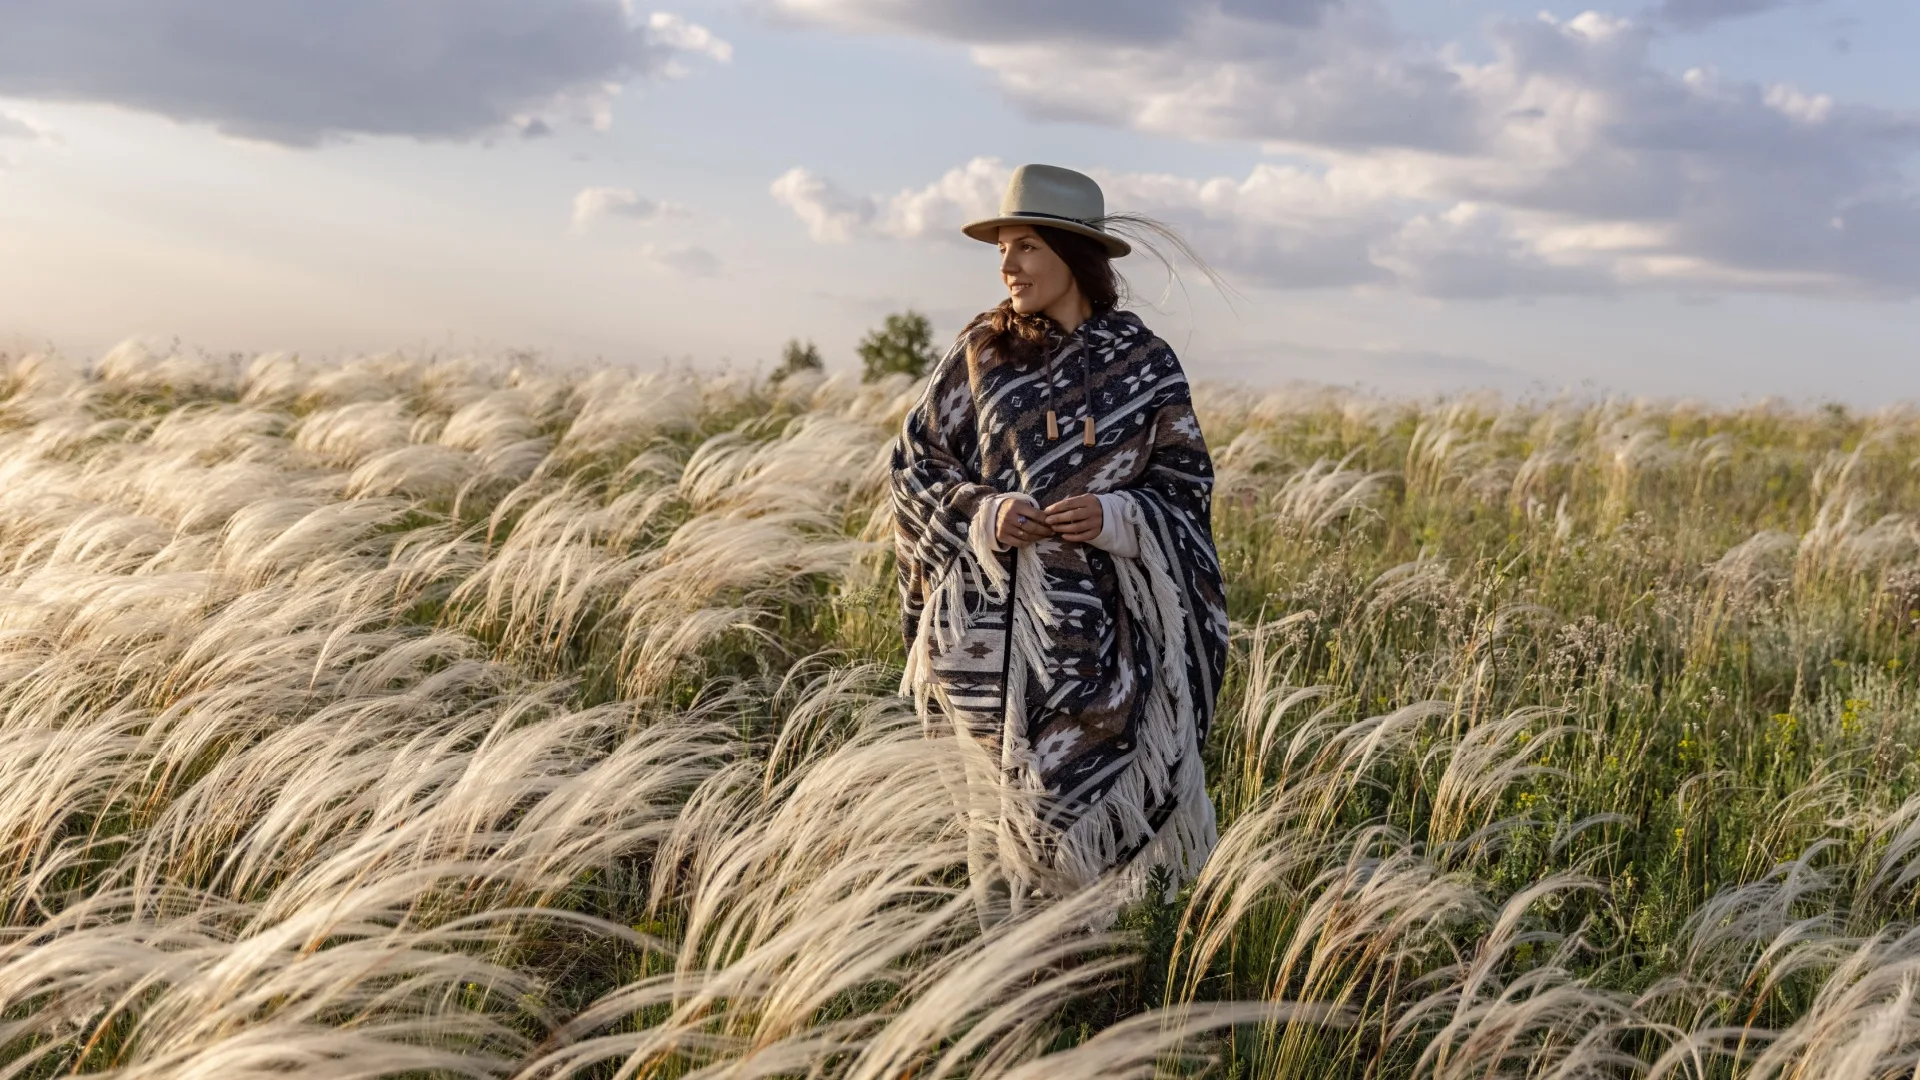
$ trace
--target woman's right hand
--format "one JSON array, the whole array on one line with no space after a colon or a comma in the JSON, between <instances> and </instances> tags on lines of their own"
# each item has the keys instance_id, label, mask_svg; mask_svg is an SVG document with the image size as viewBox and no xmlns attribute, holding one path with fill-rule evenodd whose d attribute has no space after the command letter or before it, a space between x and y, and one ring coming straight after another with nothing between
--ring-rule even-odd
<instances>
[{"instance_id":1,"label":"woman's right hand","mask_svg":"<svg viewBox=\"0 0 1920 1080\"><path fill-rule=\"evenodd\" d=\"M994 534L1000 546L1008 548L1022 547L1053 536L1053 530L1048 526L1039 505L1026 497L1001 500Z\"/></svg>"}]
</instances>

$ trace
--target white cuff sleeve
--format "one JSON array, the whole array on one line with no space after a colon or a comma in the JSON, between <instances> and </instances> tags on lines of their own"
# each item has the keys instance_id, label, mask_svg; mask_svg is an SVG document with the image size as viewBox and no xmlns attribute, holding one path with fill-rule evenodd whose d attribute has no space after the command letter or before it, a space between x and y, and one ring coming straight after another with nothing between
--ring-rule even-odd
<instances>
[{"instance_id":1,"label":"white cuff sleeve","mask_svg":"<svg viewBox=\"0 0 1920 1080\"><path fill-rule=\"evenodd\" d=\"M1140 554L1136 527L1137 513L1132 500L1118 493L1102 493L1095 496L1100 500L1102 512L1102 531L1089 543L1117 557L1136 558Z\"/></svg>"},{"instance_id":2,"label":"white cuff sleeve","mask_svg":"<svg viewBox=\"0 0 1920 1080\"><path fill-rule=\"evenodd\" d=\"M986 535L993 538L992 545L994 552L1007 551L1007 547L999 542L996 525L1001 506L1008 500L1021 500L1034 507L1036 514L1039 509L1038 503L1025 493L1017 492L995 494L983 499L976 511L976 524L983 528Z\"/></svg>"}]
</instances>

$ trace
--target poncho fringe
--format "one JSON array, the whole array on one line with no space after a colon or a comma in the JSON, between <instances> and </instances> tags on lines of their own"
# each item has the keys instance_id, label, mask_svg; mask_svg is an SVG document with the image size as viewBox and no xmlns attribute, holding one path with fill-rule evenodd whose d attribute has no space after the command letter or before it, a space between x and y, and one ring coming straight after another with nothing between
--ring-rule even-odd
<instances>
[{"instance_id":1,"label":"poncho fringe","mask_svg":"<svg viewBox=\"0 0 1920 1080\"><path fill-rule=\"evenodd\" d=\"M1142 528L1139 558L1116 560L1127 611L1144 622L1162 647L1158 679L1149 693L1137 753L1098 805L1056 836L1050 868L1077 886L1091 883L1121 858L1118 836L1150 835L1148 843L1116 876L1127 896L1143 895L1156 868L1172 869L1174 883L1194 877L1218 841L1216 816L1207 792L1186 676L1186 609L1154 529ZM934 724L931 706L940 693L930 661L933 651L957 648L966 632L964 600L970 578L979 595L991 603L1006 603L1011 578L994 555L991 523L982 516L971 525L968 547L959 553L923 609L900 691L913 697L923 723ZM1025 730L1025 675L1051 689L1044 659L1052 645L1047 629L1059 620L1047 602L1040 560L1031 548L1016 549L1016 598L1006 679L1005 721L1000 740L1002 770L1026 792L1039 796L1047 790ZM998 837L1003 854L1019 850L1031 835L1003 811ZM1149 792L1156 802L1173 796L1178 808L1156 832L1147 818ZM1140 514L1132 496L1122 491L1133 515ZM957 724L960 737L971 737L967 724Z\"/></svg>"}]
</instances>

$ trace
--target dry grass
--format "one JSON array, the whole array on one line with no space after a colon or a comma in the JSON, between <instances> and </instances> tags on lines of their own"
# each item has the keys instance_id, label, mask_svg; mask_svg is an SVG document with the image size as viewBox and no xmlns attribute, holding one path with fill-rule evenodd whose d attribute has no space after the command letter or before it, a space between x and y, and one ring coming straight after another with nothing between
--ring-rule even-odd
<instances>
[{"instance_id":1,"label":"dry grass","mask_svg":"<svg viewBox=\"0 0 1920 1080\"><path fill-rule=\"evenodd\" d=\"M318 369L278 355L241 366L122 347L85 372L39 357L0 364L0 1076L1017 1077L1867 1077L1913 1075L1920 1058L1920 707L1911 678L1920 608L1920 419L1910 414L1458 400L1422 406L1337 395L1202 395L1221 474L1216 517L1236 625L1234 664L1208 754L1225 833L1204 874L1178 895L1112 915L1105 892L1051 897L983 930L966 880L968 807L1001 803L964 745L924 737L896 685L900 652L883 510L885 447L911 386L551 370L389 357Z\"/></svg>"}]
</instances>

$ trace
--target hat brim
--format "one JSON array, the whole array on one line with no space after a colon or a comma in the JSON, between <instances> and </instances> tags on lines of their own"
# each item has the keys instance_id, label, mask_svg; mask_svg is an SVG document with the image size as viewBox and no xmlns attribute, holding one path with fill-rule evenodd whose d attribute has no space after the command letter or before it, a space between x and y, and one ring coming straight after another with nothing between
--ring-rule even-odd
<instances>
[{"instance_id":1,"label":"hat brim","mask_svg":"<svg viewBox=\"0 0 1920 1080\"><path fill-rule=\"evenodd\" d=\"M1130 254L1131 246L1127 241L1076 220L1044 214L1016 214L991 218L967 224L961 228L966 236L985 243L998 244L998 229L1010 225L1042 226L1075 233L1100 242L1105 248L1110 258L1117 258Z\"/></svg>"}]
</instances>

